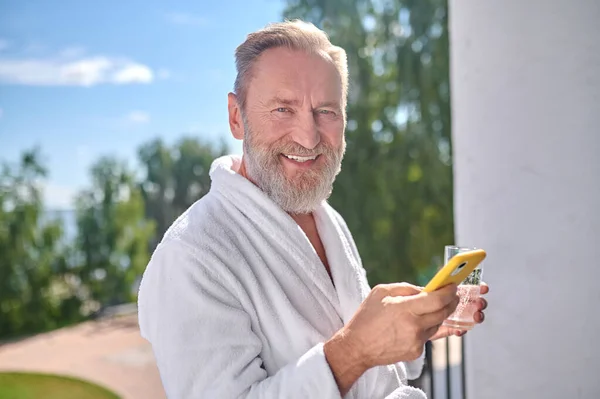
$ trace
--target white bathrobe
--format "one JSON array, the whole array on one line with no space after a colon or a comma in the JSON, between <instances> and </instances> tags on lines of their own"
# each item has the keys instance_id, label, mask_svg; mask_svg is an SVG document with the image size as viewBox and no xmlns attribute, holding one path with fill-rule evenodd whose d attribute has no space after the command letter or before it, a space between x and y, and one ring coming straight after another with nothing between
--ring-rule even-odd
<instances>
[{"instance_id":1,"label":"white bathrobe","mask_svg":"<svg viewBox=\"0 0 600 399\"><path fill-rule=\"evenodd\" d=\"M324 266L307 237L295 221L247 179L236 173L241 162L238 156L225 156L214 161L210 172L212 183L210 192L192 206L173 224L155 251L143 276L138 300L141 335L151 343L166 393L170 399L231 398L340 398L340 393L323 352L323 344L350 319L370 290L355 243L342 217L324 201L315 214L315 220L331 269L333 284ZM426 397L423 392L406 385L407 379L419 376L423 365L423 357L415 362L372 368L357 380L345 398L388 398L421 399Z\"/></svg>"}]
</instances>

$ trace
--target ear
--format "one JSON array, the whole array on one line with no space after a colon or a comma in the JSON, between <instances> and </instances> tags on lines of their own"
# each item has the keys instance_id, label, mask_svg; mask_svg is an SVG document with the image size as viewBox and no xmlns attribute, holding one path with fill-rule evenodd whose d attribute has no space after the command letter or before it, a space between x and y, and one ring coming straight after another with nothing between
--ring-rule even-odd
<instances>
[{"instance_id":1,"label":"ear","mask_svg":"<svg viewBox=\"0 0 600 399\"><path fill-rule=\"evenodd\" d=\"M240 140L244 140L244 126L242 118L241 109L237 100L237 96L233 93L228 93L228 107L229 121L230 129L234 138Z\"/></svg>"}]
</instances>

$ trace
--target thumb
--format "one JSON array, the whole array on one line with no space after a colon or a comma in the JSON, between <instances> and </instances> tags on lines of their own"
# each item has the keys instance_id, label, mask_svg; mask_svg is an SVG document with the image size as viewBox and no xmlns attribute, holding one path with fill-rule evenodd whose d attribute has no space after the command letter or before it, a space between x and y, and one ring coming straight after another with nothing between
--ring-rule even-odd
<instances>
[{"instance_id":1,"label":"thumb","mask_svg":"<svg viewBox=\"0 0 600 399\"><path fill-rule=\"evenodd\" d=\"M389 294L391 296L409 296L416 295L421 293L423 288L407 283L404 282L400 283L396 283L388 284Z\"/></svg>"}]
</instances>

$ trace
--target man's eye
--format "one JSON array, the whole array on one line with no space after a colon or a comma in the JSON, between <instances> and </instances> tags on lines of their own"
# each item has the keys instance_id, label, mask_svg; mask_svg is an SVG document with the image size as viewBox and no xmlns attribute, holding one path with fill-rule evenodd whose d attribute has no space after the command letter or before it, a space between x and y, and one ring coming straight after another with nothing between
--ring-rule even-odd
<instances>
[{"instance_id":1,"label":"man's eye","mask_svg":"<svg viewBox=\"0 0 600 399\"><path fill-rule=\"evenodd\" d=\"M326 115L333 115L334 113L333 111L322 109L324 110L321 110L317 111L321 114Z\"/></svg>"},{"instance_id":2,"label":"man's eye","mask_svg":"<svg viewBox=\"0 0 600 399\"><path fill-rule=\"evenodd\" d=\"M288 108L282 107L280 107L275 110L278 112L287 112L289 111Z\"/></svg>"}]
</instances>

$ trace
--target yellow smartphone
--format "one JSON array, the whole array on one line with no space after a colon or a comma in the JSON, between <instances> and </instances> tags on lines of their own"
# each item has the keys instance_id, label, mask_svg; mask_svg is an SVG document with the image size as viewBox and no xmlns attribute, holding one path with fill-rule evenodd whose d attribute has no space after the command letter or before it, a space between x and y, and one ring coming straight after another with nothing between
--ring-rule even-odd
<instances>
[{"instance_id":1,"label":"yellow smartphone","mask_svg":"<svg viewBox=\"0 0 600 399\"><path fill-rule=\"evenodd\" d=\"M459 284L466 279L471 272L486 258L486 252L481 249L476 249L457 254L450 259L444 267L439 270L436 274L424 288L424 292L432 292L436 290L452 283Z\"/></svg>"}]
</instances>

